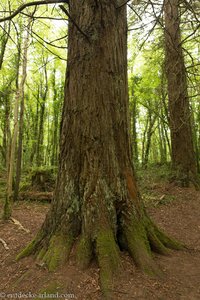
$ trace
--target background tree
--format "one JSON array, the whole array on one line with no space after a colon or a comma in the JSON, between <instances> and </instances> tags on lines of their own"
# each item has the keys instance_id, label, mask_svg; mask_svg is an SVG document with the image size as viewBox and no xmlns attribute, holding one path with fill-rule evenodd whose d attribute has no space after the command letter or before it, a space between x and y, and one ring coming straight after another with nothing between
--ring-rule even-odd
<instances>
[{"instance_id":1,"label":"background tree","mask_svg":"<svg viewBox=\"0 0 200 300\"><path fill-rule=\"evenodd\" d=\"M19 50L20 48L19 55L19 61L21 58L21 53L23 50L22 61L22 70L20 75L20 68L18 71L16 83L17 83L16 89L17 88L16 92L14 108L14 120L13 133L12 133L10 149L9 164L7 178L7 183L6 198L4 208L3 219L9 219L11 215L11 207L13 199L13 182L15 166L15 153L16 149L18 132L18 128L20 128L19 133L18 160L17 167L16 172L17 170L16 182L17 184L15 192L15 196L18 196L19 185L21 173L21 157L22 153L23 123L24 101L24 87L27 74L27 53L28 49L29 31L24 40L23 47L20 40ZM21 110L20 115L20 127L19 124L19 120L18 116L19 112L19 106ZM28 27L30 27L31 21L30 19L29 22ZM21 66L18 64L19 68ZM24 50L21 49L24 47Z\"/></svg>"},{"instance_id":2,"label":"background tree","mask_svg":"<svg viewBox=\"0 0 200 300\"><path fill-rule=\"evenodd\" d=\"M171 133L172 153L172 161L176 180L180 182L182 186L188 186L191 179L198 187L197 170L191 125L191 112L189 102L186 71L181 41L179 9L180 0L165 0L165 40L166 62L166 73L168 84L169 110L169 116Z\"/></svg>"},{"instance_id":3,"label":"background tree","mask_svg":"<svg viewBox=\"0 0 200 300\"><path fill-rule=\"evenodd\" d=\"M19 192L19 188L21 176L22 160L23 146L24 126L24 109L25 105L24 101L25 95L25 84L27 76L27 67L28 51L30 34L30 30L32 23L32 18L28 19L28 21L26 35L24 38L23 52L22 55L22 76L20 86L20 103L19 107L20 111L19 118L19 123L18 144L17 154L16 171L16 175L14 191L14 201L18 200Z\"/></svg>"}]
</instances>

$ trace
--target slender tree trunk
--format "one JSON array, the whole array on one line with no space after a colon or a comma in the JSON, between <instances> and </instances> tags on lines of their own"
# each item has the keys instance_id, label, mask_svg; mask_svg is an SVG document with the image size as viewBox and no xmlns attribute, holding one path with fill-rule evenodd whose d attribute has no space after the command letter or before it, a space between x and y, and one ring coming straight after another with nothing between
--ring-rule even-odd
<instances>
[{"instance_id":1,"label":"slender tree trunk","mask_svg":"<svg viewBox=\"0 0 200 300\"><path fill-rule=\"evenodd\" d=\"M8 162L7 169L7 182L5 198L3 214L2 218L7 221L10 217L12 213L13 191L13 184L15 165L15 155L17 139L19 124L18 116L19 112L19 106L21 97L22 87L21 82L19 85L20 71L21 49L21 31L18 35L18 42L17 46L18 54L17 52L16 71L16 91L14 107L14 123L10 141L10 148L8 153L7 162Z\"/></svg>"},{"instance_id":2,"label":"slender tree trunk","mask_svg":"<svg viewBox=\"0 0 200 300\"><path fill-rule=\"evenodd\" d=\"M44 128L45 112L45 108L47 95L48 89L48 84L47 71L46 62L44 65L44 78L45 84L44 86L42 81L41 80L40 93L41 98L40 109L40 115L38 133L38 140L36 154L36 162L38 167L41 166L44 160L44 153L43 149L44 137Z\"/></svg>"},{"instance_id":3,"label":"slender tree trunk","mask_svg":"<svg viewBox=\"0 0 200 300\"><path fill-rule=\"evenodd\" d=\"M138 162L138 151L137 134L136 124L137 106L137 101L135 96L134 93L133 87L131 87L131 99L132 97L131 106L131 113L132 135L131 143L133 146L133 160L135 163L136 165Z\"/></svg>"},{"instance_id":4,"label":"slender tree trunk","mask_svg":"<svg viewBox=\"0 0 200 300\"><path fill-rule=\"evenodd\" d=\"M166 73L168 84L169 112L169 120L171 132L172 154L172 162L175 175L175 181L179 183L183 186L189 186L190 179L194 183L196 187L199 185L197 177L197 171L195 155L192 137L191 122L191 114L189 104L189 99L187 89L187 79L181 43L180 23L179 12L179 0L165 0L165 39L166 61Z\"/></svg>"},{"instance_id":5,"label":"slender tree trunk","mask_svg":"<svg viewBox=\"0 0 200 300\"><path fill-rule=\"evenodd\" d=\"M31 19L29 19L27 29L27 31L24 43L24 48L22 60L22 76L20 86L20 99L21 103L20 104L20 118L19 125L18 146L17 158L16 169L16 178L14 192L14 201L18 200L19 191L19 187L21 175L22 159L23 138L24 124L24 87L27 75L27 60L29 39L31 23Z\"/></svg>"},{"instance_id":6,"label":"slender tree trunk","mask_svg":"<svg viewBox=\"0 0 200 300\"><path fill-rule=\"evenodd\" d=\"M54 68L52 81L53 95L53 112L54 120L52 126L52 152L51 163L53 166L57 165L58 161L58 141L59 127L60 129L59 122L59 114L60 104L59 106L60 101L56 86L56 71Z\"/></svg>"},{"instance_id":7,"label":"slender tree trunk","mask_svg":"<svg viewBox=\"0 0 200 300\"><path fill-rule=\"evenodd\" d=\"M4 29L3 36L1 37L0 54L0 71L2 68L3 63L5 52L6 52L6 48L8 41L10 33L11 26L11 22L7 23L9 24L5 23L4 24L3 31Z\"/></svg>"},{"instance_id":8,"label":"slender tree trunk","mask_svg":"<svg viewBox=\"0 0 200 300\"><path fill-rule=\"evenodd\" d=\"M10 217L12 212L12 207L11 207L13 199L12 197L13 185L14 166L15 164L15 152L17 139L18 129L18 115L19 107L20 95L20 91L19 89L16 93L15 103L14 110L14 125L11 142L11 145L9 153L9 161L7 177L7 183L5 199L3 215L3 219L7 221Z\"/></svg>"},{"instance_id":9,"label":"slender tree trunk","mask_svg":"<svg viewBox=\"0 0 200 300\"><path fill-rule=\"evenodd\" d=\"M152 135L154 131L154 127L153 129L156 120L156 116L155 115L153 116L152 117L151 112L149 112L149 117L148 128L146 134L146 146L144 151L144 155L143 159L142 164L144 168L147 168L148 160L149 162L149 157L151 142Z\"/></svg>"},{"instance_id":10,"label":"slender tree trunk","mask_svg":"<svg viewBox=\"0 0 200 300\"><path fill-rule=\"evenodd\" d=\"M71 20L69 25L68 61L62 122L60 150L60 161L56 187L52 206L41 229L33 241L19 254L18 258L34 253L47 264L50 270L54 270L59 264L65 263L68 258L72 247L76 240L77 261L82 268L87 267L95 254L100 268L100 278L102 290L107 299L110 297L109 292L112 287L112 277L120 265L120 249L127 249L137 265L148 273L156 273L157 269L151 255L151 248L161 253L167 253L167 247L179 249L183 246L169 238L157 228L147 215L139 195L132 164L129 136L129 124L127 76L127 43L126 6L116 9L118 1L103 0L99 1L88 0L70 1L69 2ZM82 31L78 29L77 24Z\"/></svg>"},{"instance_id":11,"label":"slender tree trunk","mask_svg":"<svg viewBox=\"0 0 200 300\"><path fill-rule=\"evenodd\" d=\"M52 145L50 135L51 135L50 118L50 111L48 108L47 115L48 115L47 118L47 144L45 148L44 163L45 166L49 166L50 164L50 160L51 162L50 158L52 149Z\"/></svg>"},{"instance_id":12,"label":"slender tree trunk","mask_svg":"<svg viewBox=\"0 0 200 300\"><path fill-rule=\"evenodd\" d=\"M163 130L164 125L162 120L158 120L158 126L159 140L160 156L160 162L161 164L165 164L167 161L167 143L165 138L164 129ZM162 115L162 112L161 113Z\"/></svg>"},{"instance_id":13,"label":"slender tree trunk","mask_svg":"<svg viewBox=\"0 0 200 300\"><path fill-rule=\"evenodd\" d=\"M149 115L146 120L145 127L143 132L142 145L142 165L144 165L145 155L146 142L147 136L147 132L149 124Z\"/></svg>"},{"instance_id":14,"label":"slender tree trunk","mask_svg":"<svg viewBox=\"0 0 200 300\"><path fill-rule=\"evenodd\" d=\"M9 157L10 141L11 137L10 126L10 113L11 109L10 96L11 92L9 88L6 87L6 90L3 92L2 101L4 104L4 111L3 130L3 137L1 150L2 154L3 161L3 165L8 171Z\"/></svg>"},{"instance_id":15,"label":"slender tree trunk","mask_svg":"<svg viewBox=\"0 0 200 300\"><path fill-rule=\"evenodd\" d=\"M37 151L38 143L38 132L39 116L39 86L38 88L37 95L36 100L37 98L36 111L32 116L33 132L33 138L32 151L30 157L30 161L32 166L34 163L34 159L36 155Z\"/></svg>"}]
</instances>

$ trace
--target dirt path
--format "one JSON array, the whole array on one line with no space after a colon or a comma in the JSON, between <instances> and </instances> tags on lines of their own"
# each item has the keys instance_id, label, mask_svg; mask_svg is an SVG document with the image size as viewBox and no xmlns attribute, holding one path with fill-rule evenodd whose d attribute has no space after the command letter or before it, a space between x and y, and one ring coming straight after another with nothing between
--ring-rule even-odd
<instances>
[{"instance_id":1,"label":"dirt path","mask_svg":"<svg viewBox=\"0 0 200 300\"><path fill-rule=\"evenodd\" d=\"M150 214L157 223L170 234L186 243L189 247L195 250L176 252L172 251L170 256L155 256L155 260L163 271L164 275L162 279L150 278L137 270L131 260L126 253L122 253L122 271L116 276L115 285L113 293L113 300L118 299L123 299L152 300L156 299L163 300L200 300L200 193L190 189L180 189L169 185L155 187L153 192L156 197L147 208ZM45 299L53 299L47 297L47 293L59 293L61 299L67 299L94 300L101 299L98 282L98 269L95 263L86 271L80 271L76 266L74 256L72 255L69 265L64 266L56 272L49 273L44 266L37 265L31 256L18 262L15 261L15 256L31 239L35 234L43 221L49 205L45 204L22 202L14 206L13 217L21 223L27 229L31 231L28 233L12 222L5 223L0 223L0 236L6 243L9 248L7 251L0 241L0 299L4 299L5 293L26 293L26 299L33 299L34 293L42 292ZM21 294L18 294L18 298L24 299Z\"/></svg>"}]
</instances>

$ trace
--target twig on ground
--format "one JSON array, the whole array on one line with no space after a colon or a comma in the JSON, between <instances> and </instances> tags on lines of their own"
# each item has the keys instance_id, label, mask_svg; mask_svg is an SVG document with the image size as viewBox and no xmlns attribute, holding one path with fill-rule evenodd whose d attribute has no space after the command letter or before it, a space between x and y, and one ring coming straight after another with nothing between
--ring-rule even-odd
<instances>
[{"instance_id":1,"label":"twig on ground","mask_svg":"<svg viewBox=\"0 0 200 300\"><path fill-rule=\"evenodd\" d=\"M31 233L29 232L31 231L25 228L24 227L19 221L13 218L11 218L12 222L16 225L21 229L27 233Z\"/></svg>"},{"instance_id":2,"label":"twig on ground","mask_svg":"<svg viewBox=\"0 0 200 300\"><path fill-rule=\"evenodd\" d=\"M0 238L0 241L3 245L6 250L9 250L9 248L7 244L4 240Z\"/></svg>"}]
</instances>

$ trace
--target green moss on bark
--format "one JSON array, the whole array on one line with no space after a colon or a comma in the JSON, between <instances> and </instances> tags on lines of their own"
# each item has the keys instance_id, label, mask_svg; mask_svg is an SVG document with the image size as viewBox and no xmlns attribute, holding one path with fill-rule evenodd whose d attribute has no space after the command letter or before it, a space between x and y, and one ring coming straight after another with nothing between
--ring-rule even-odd
<instances>
[{"instance_id":1,"label":"green moss on bark","mask_svg":"<svg viewBox=\"0 0 200 300\"><path fill-rule=\"evenodd\" d=\"M46 247L43 247L39 252L37 256L37 260L42 260L47 250Z\"/></svg>"},{"instance_id":2,"label":"green moss on bark","mask_svg":"<svg viewBox=\"0 0 200 300\"><path fill-rule=\"evenodd\" d=\"M66 237L62 234L56 234L51 237L47 251L42 259L47 265L49 270L49 271L53 271L58 267L63 264L67 261L70 253L73 242L73 237L69 235L70 236Z\"/></svg>"},{"instance_id":3,"label":"green moss on bark","mask_svg":"<svg viewBox=\"0 0 200 300\"><path fill-rule=\"evenodd\" d=\"M151 247L153 251L163 255L168 255L169 253L168 249L167 249L159 239L152 228L150 229L148 229L147 232L148 237Z\"/></svg>"},{"instance_id":4,"label":"green moss on bark","mask_svg":"<svg viewBox=\"0 0 200 300\"><path fill-rule=\"evenodd\" d=\"M92 258L92 243L89 237L83 236L80 240L77 249L77 262L81 269L84 269L88 267Z\"/></svg>"},{"instance_id":5,"label":"green moss on bark","mask_svg":"<svg viewBox=\"0 0 200 300\"><path fill-rule=\"evenodd\" d=\"M12 213L12 209L11 198L10 200L8 196L6 196L5 203L4 202L4 207L2 217L3 220L5 221L10 219Z\"/></svg>"},{"instance_id":6,"label":"green moss on bark","mask_svg":"<svg viewBox=\"0 0 200 300\"><path fill-rule=\"evenodd\" d=\"M112 282L114 273L119 269L120 265L119 249L117 245L112 231L103 229L98 232L96 240L96 253L100 270L100 282L102 291L105 299L110 299L111 295L110 295L112 288Z\"/></svg>"},{"instance_id":7,"label":"green moss on bark","mask_svg":"<svg viewBox=\"0 0 200 300\"><path fill-rule=\"evenodd\" d=\"M33 240L19 253L16 258L17 262L20 258L21 259L30 255L33 254L34 250L35 252L36 241L35 239Z\"/></svg>"},{"instance_id":8,"label":"green moss on bark","mask_svg":"<svg viewBox=\"0 0 200 300\"><path fill-rule=\"evenodd\" d=\"M132 217L132 219L129 224L125 226L124 231L124 233L126 237L128 246L128 250L136 265L146 273L150 275L160 275L160 271L159 269L153 260L151 252L150 244L148 238L145 227L144 223L142 221L138 220L137 221L135 217Z\"/></svg>"},{"instance_id":9,"label":"green moss on bark","mask_svg":"<svg viewBox=\"0 0 200 300\"><path fill-rule=\"evenodd\" d=\"M182 243L172 238L170 238L159 229L158 229L156 225L154 225L155 227L156 234L159 239L163 244L166 247L170 249L177 250L182 250L187 247Z\"/></svg>"}]
</instances>

